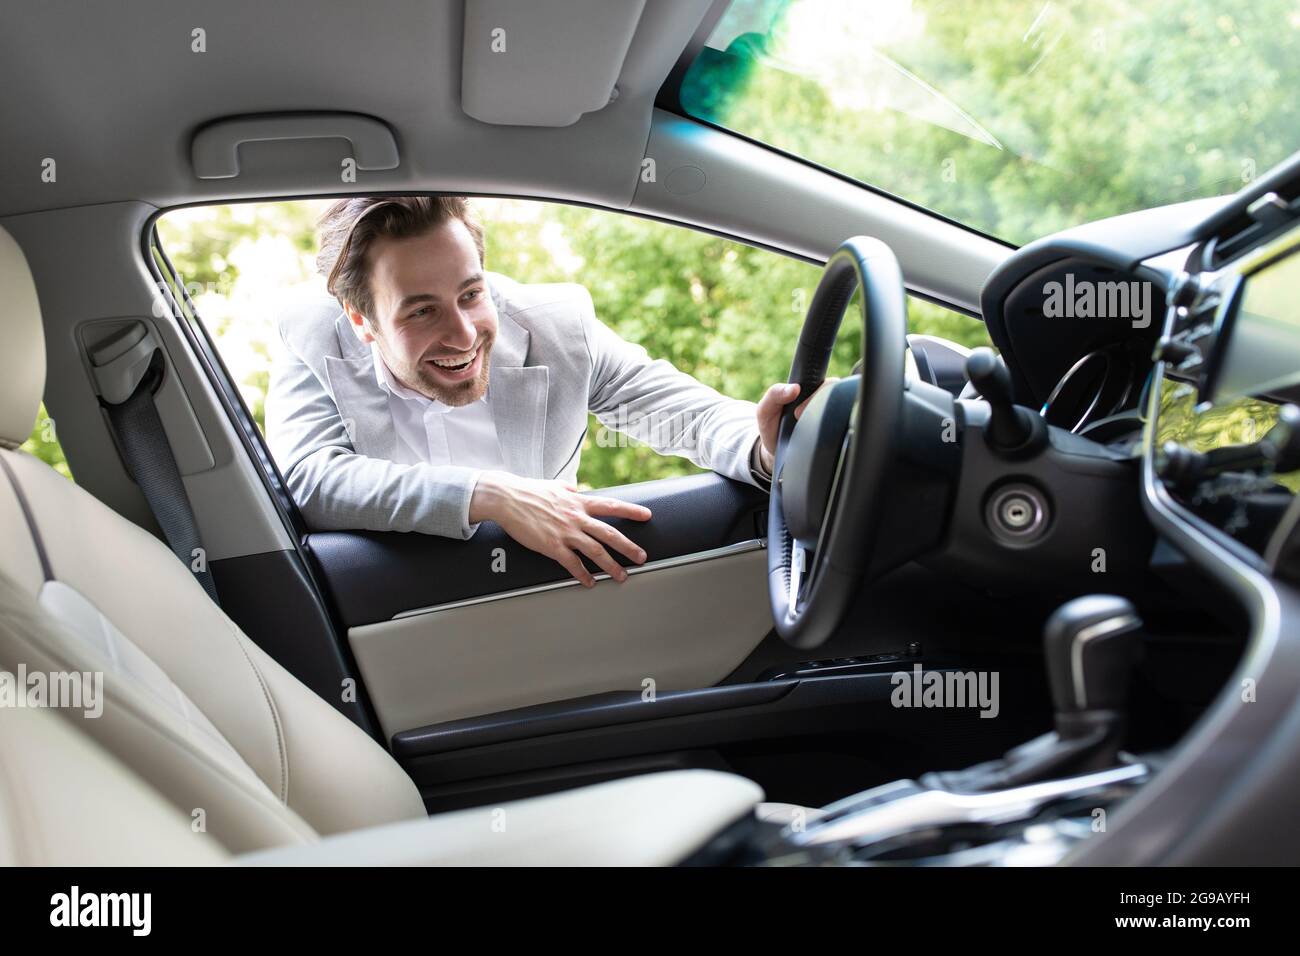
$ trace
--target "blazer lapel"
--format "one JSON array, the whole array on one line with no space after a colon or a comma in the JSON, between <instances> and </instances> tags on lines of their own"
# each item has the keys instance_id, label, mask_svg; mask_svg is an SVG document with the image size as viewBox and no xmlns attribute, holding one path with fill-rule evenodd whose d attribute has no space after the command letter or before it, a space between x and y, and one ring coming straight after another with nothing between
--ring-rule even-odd
<instances>
[{"instance_id":1,"label":"blazer lapel","mask_svg":"<svg viewBox=\"0 0 1300 956\"><path fill-rule=\"evenodd\" d=\"M340 356L325 356L325 368L333 398L355 451L361 455L393 461L399 460L397 439L386 392L378 385L372 354L350 329L346 316L341 314L336 325Z\"/></svg>"},{"instance_id":2,"label":"blazer lapel","mask_svg":"<svg viewBox=\"0 0 1300 956\"><path fill-rule=\"evenodd\" d=\"M498 335L490 357L489 397L503 460L509 471L526 477L545 478L543 461L549 376L547 366L525 366L530 338L528 331L513 321L505 310L498 311Z\"/></svg>"}]
</instances>

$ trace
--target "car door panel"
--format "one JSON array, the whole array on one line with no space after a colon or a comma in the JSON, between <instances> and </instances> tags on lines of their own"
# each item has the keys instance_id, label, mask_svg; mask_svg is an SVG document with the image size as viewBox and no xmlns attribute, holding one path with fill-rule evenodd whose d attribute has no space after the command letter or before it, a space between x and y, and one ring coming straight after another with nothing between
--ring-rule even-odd
<instances>
[{"instance_id":1,"label":"car door panel","mask_svg":"<svg viewBox=\"0 0 1300 956\"><path fill-rule=\"evenodd\" d=\"M485 522L468 542L415 534L330 532L309 534L307 544L321 570L385 736L426 725L553 701L617 691L690 690L715 685L739 666L770 631L764 540L766 493L710 473L601 490L599 494L647 505L654 515L649 522L611 521L647 551L647 562L621 583L603 579L592 589L582 588L557 562L517 545L496 525Z\"/></svg>"},{"instance_id":2,"label":"car door panel","mask_svg":"<svg viewBox=\"0 0 1300 956\"><path fill-rule=\"evenodd\" d=\"M601 581L591 590L576 584L521 591L349 629L349 642L386 734L424 725L550 701L619 690L682 690L707 687L725 678L757 646L771 626L766 596L766 553L755 541L700 555L684 563L672 562L630 576L625 582Z\"/></svg>"}]
</instances>

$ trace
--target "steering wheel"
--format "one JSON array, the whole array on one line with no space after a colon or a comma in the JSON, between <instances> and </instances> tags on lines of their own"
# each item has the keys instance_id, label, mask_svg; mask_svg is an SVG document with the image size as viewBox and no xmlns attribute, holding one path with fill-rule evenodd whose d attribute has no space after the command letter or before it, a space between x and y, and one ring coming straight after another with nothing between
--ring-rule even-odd
<instances>
[{"instance_id":1,"label":"steering wheel","mask_svg":"<svg viewBox=\"0 0 1300 956\"><path fill-rule=\"evenodd\" d=\"M779 427L768 516L768 577L770 601L776 630L785 641L798 648L813 648L826 641L842 622L867 573L888 502L889 479L900 428L905 386L906 294L898 261L888 246L875 238L859 236L846 240L828 260L803 325L788 380L801 386L797 404L823 384L840 323L856 288L862 288L862 372L817 392L796 421L792 406L786 406Z\"/></svg>"}]
</instances>

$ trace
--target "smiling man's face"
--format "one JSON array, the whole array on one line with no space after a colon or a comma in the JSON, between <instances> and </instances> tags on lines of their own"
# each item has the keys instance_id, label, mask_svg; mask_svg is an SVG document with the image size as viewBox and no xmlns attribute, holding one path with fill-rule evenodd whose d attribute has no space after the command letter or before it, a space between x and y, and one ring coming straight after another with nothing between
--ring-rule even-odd
<instances>
[{"instance_id":1,"label":"smiling man's face","mask_svg":"<svg viewBox=\"0 0 1300 956\"><path fill-rule=\"evenodd\" d=\"M450 406L464 406L484 396L488 384L490 351L499 326L496 311L485 281L479 256L470 232L459 219L450 219L416 238L377 238L369 251L374 315L363 316L349 305L347 312L355 330L364 342L374 341L390 371L403 386Z\"/></svg>"}]
</instances>

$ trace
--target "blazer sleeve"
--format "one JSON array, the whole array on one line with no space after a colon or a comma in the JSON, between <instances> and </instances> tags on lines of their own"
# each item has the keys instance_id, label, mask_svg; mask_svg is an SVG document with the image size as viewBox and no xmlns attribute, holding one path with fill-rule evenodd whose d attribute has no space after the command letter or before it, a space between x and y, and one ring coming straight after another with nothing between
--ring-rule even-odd
<instances>
[{"instance_id":1,"label":"blazer sleeve","mask_svg":"<svg viewBox=\"0 0 1300 956\"><path fill-rule=\"evenodd\" d=\"M726 397L663 360L652 360L643 347L625 341L596 317L588 294L583 324L592 367L589 409L604 426L620 431L664 454L676 455L730 478L761 487L766 484L752 466L758 434L755 403Z\"/></svg>"},{"instance_id":2,"label":"blazer sleeve","mask_svg":"<svg viewBox=\"0 0 1300 956\"><path fill-rule=\"evenodd\" d=\"M480 473L479 469L448 465L402 464L357 454L336 404L315 371L284 341L273 363L266 403L266 431L269 446L291 494L311 530L413 531L455 538L469 538L479 527L468 520L470 500Z\"/></svg>"}]
</instances>

